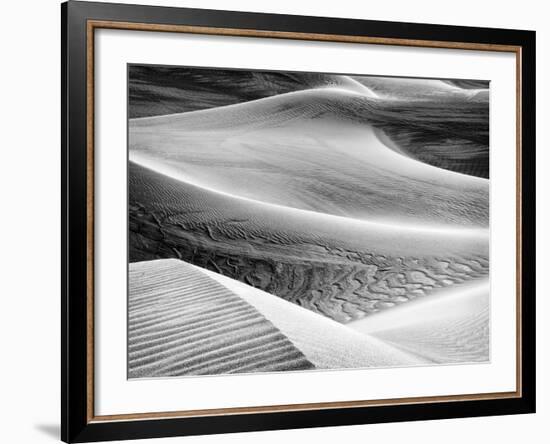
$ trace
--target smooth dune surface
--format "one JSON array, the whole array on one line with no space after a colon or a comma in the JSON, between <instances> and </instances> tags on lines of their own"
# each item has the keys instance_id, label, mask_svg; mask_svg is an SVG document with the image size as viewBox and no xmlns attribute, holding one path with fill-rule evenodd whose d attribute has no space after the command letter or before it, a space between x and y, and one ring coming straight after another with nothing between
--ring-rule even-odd
<instances>
[{"instance_id":1,"label":"smooth dune surface","mask_svg":"<svg viewBox=\"0 0 550 444\"><path fill-rule=\"evenodd\" d=\"M315 88L340 86L374 96L375 94L351 76L297 72L277 72L200 68L191 68L129 65L129 82L130 118L164 115L210 108L239 103L284 93Z\"/></svg>"},{"instance_id":2,"label":"smooth dune surface","mask_svg":"<svg viewBox=\"0 0 550 444\"><path fill-rule=\"evenodd\" d=\"M426 363L426 360L408 352L404 352L376 338L358 332L323 316L285 301L272 295L235 280L204 269L206 274L232 291L253 306L269 320L319 369L352 368L417 365Z\"/></svg>"},{"instance_id":3,"label":"smooth dune surface","mask_svg":"<svg viewBox=\"0 0 550 444\"><path fill-rule=\"evenodd\" d=\"M490 337L489 331L490 323L490 296L488 279L483 279L449 289L440 290L427 297L365 319L349 323L347 326L357 331L369 334L397 347L434 363L451 363L484 362L489 361Z\"/></svg>"},{"instance_id":4,"label":"smooth dune surface","mask_svg":"<svg viewBox=\"0 0 550 444\"><path fill-rule=\"evenodd\" d=\"M409 100L413 99L420 100L461 101L463 100L478 101L487 101L489 97L479 93L488 92L489 82L478 82L471 88L461 88L463 83L436 79L407 78L391 77L363 76L358 76L353 78L372 91L379 97L390 98L396 100Z\"/></svg>"},{"instance_id":5,"label":"smooth dune surface","mask_svg":"<svg viewBox=\"0 0 550 444\"><path fill-rule=\"evenodd\" d=\"M323 88L284 94L241 104L175 115L130 120L130 159L145 166L161 165L189 183L246 198L306 210L372 221L388 221L427 226L485 227L488 220L488 182L484 179L447 171L418 161L395 151L381 141L370 122L376 114L372 108L372 98L357 92L340 88Z\"/></svg>"},{"instance_id":6,"label":"smooth dune surface","mask_svg":"<svg viewBox=\"0 0 550 444\"><path fill-rule=\"evenodd\" d=\"M131 262L166 257L175 257L241 281L342 322L346 322L424 296L434 290L484 276L488 273L488 234L486 230L420 230L404 226L399 227L356 220L236 198L179 181L138 165L130 164L130 184L132 191L130 198L130 254Z\"/></svg>"},{"instance_id":7,"label":"smooth dune surface","mask_svg":"<svg viewBox=\"0 0 550 444\"><path fill-rule=\"evenodd\" d=\"M129 377L133 378L289 370L349 368L413 365L425 363L424 359L398 349L379 340L357 332L324 317L231 279L178 260L170 259L130 264L131 285L129 295Z\"/></svg>"},{"instance_id":8,"label":"smooth dune surface","mask_svg":"<svg viewBox=\"0 0 550 444\"><path fill-rule=\"evenodd\" d=\"M129 118L165 115L209 109L271 97L291 92L328 88L338 88L360 93L365 96L378 99L371 104L375 112L371 116L376 126L382 129L412 157L425 163L442 168L485 178L489 176L488 154L489 134L488 123L489 101L489 81L458 79L430 79L343 75L300 72L275 72L183 67L170 67L130 65L129 70Z\"/></svg>"},{"instance_id":9,"label":"smooth dune surface","mask_svg":"<svg viewBox=\"0 0 550 444\"><path fill-rule=\"evenodd\" d=\"M452 80L358 76L356 80L366 86L378 96L377 116L381 119L377 126L389 136L392 143L399 147L399 151L427 164L454 171L485 178L489 178L489 158L488 154L489 138L489 82L472 80Z\"/></svg>"}]
</instances>

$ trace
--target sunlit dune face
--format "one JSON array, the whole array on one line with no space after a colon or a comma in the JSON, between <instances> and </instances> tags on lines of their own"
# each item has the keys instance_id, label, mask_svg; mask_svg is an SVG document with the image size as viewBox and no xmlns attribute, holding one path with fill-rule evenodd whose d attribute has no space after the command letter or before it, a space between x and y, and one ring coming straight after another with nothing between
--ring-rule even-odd
<instances>
[{"instance_id":1,"label":"sunlit dune face","mask_svg":"<svg viewBox=\"0 0 550 444\"><path fill-rule=\"evenodd\" d=\"M182 179L201 186L254 200L318 212L374 221L387 220L429 226L447 225L481 227L488 225L488 182L474 177L445 171L417 161L396 151L384 143L385 137L373 127L371 117L374 113L370 99L358 93L333 88L295 93L213 110L134 121L130 123L130 159L146 166L165 167L179 174Z\"/></svg>"}]
</instances>

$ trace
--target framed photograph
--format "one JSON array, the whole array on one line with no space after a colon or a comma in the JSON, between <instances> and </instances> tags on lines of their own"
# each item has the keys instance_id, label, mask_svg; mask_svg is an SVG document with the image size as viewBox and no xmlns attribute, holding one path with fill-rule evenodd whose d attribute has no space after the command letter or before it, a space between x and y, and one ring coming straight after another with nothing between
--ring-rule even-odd
<instances>
[{"instance_id":1,"label":"framed photograph","mask_svg":"<svg viewBox=\"0 0 550 444\"><path fill-rule=\"evenodd\" d=\"M535 412L535 32L525 31L68 1L62 5L62 440L81 442Z\"/></svg>"}]
</instances>

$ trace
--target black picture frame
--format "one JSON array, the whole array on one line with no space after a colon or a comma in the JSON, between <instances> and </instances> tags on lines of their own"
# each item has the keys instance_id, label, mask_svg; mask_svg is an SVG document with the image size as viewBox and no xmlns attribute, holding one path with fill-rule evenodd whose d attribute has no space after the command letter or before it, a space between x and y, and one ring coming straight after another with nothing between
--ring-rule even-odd
<instances>
[{"instance_id":1,"label":"black picture frame","mask_svg":"<svg viewBox=\"0 0 550 444\"><path fill-rule=\"evenodd\" d=\"M535 82L535 31L529 31L374 21L145 6L69 1L61 5L62 102L62 157L61 161L62 213L62 310L61 439L66 442L84 442L298 428L529 413L535 412ZM90 266L90 218L94 211L90 207L90 161L88 148L92 137L89 128L90 111L87 83L90 75L88 39L91 21L99 21L244 30L257 30L267 33L299 33L319 36L366 37L374 39L439 42L441 47L453 47L454 43L487 45L506 45L518 48L520 85L518 110L520 122L520 164L518 195L521 210L520 253L518 268L521 272L517 290L521 295L519 308L518 331L520 356L518 382L522 390L514 396L503 396L493 399L441 399L422 402L389 402L385 405L338 407L318 409L240 412L227 415L205 415L186 417L129 418L112 420L93 417L93 401L90 397L90 371L93 375L93 363L89 363L90 338L93 333L93 313L90 309L89 295L93 288Z\"/></svg>"}]
</instances>

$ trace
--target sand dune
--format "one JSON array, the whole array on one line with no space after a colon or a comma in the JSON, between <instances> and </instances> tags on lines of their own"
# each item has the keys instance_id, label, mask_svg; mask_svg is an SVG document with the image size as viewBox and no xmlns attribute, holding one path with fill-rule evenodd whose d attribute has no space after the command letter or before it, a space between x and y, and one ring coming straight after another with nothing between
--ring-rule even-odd
<instances>
[{"instance_id":1,"label":"sand dune","mask_svg":"<svg viewBox=\"0 0 550 444\"><path fill-rule=\"evenodd\" d=\"M354 78L374 92L378 96L377 115L380 119L376 124L385 131L395 144L399 145L401 151L422 162L442 168L484 178L489 178L489 158L488 154L489 140L489 81L421 79L361 76Z\"/></svg>"},{"instance_id":2,"label":"sand dune","mask_svg":"<svg viewBox=\"0 0 550 444\"><path fill-rule=\"evenodd\" d=\"M128 365L130 378L143 377L176 376L186 374L211 374L262 371L296 370L314 367L295 346L257 310L223 286L218 284L195 267L186 265L182 261L166 260L130 264L128 347L129 357Z\"/></svg>"},{"instance_id":3,"label":"sand dune","mask_svg":"<svg viewBox=\"0 0 550 444\"><path fill-rule=\"evenodd\" d=\"M484 179L447 171L418 161L393 149L391 144L384 144L372 124L377 118L376 99L344 88L323 88L284 94L241 104L194 112L130 120L130 160L198 186L254 200L300 209L365 220L427 226L486 227L488 220L488 182Z\"/></svg>"},{"instance_id":4,"label":"sand dune","mask_svg":"<svg viewBox=\"0 0 550 444\"><path fill-rule=\"evenodd\" d=\"M129 377L133 378L290 370L383 367L424 365L430 363L480 362L488 360L488 287L486 281L425 299L358 321L343 325L235 280L181 261L172 259L130 264L129 321Z\"/></svg>"},{"instance_id":5,"label":"sand dune","mask_svg":"<svg viewBox=\"0 0 550 444\"><path fill-rule=\"evenodd\" d=\"M147 66L129 65L129 98L131 103L130 118L172 114L210 108L245 102L274 95L314 88L339 86L373 96L373 92L350 76L318 73L243 71L239 70L198 68Z\"/></svg>"},{"instance_id":6,"label":"sand dune","mask_svg":"<svg viewBox=\"0 0 550 444\"><path fill-rule=\"evenodd\" d=\"M384 78L320 74L252 72L134 67L137 73L130 86L131 103L137 103L129 123L129 374L130 378L266 371L422 365L430 363L485 362L489 359L489 276L488 87L487 82ZM151 71L167 82L161 89L147 77Z\"/></svg>"},{"instance_id":7,"label":"sand dune","mask_svg":"<svg viewBox=\"0 0 550 444\"><path fill-rule=\"evenodd\" d=\"M358 331L372 335L400 349L421 357L431 362L444 363L486 362L489 358L489 310L490 297L488 279L463 284L451 289L443 289L435 292L429 296L385 312L376 314L365 319L349 323L347 326Z\"/></svg>"},{"instance_id":8,"label":"sand dune","mask_svg":"<svg viewBox=\"0 0 550 444\"><path fill-rule=\"evenodd\" d=\"M448 79L443 81L463 89L469 90L484 89L488 89L490 82L487 80L462 79Z\"/></svg>"},{"instance_id":9,"label":"sand dune","mask_svg":"<svg viewBox=\"0 0 550 444\"><path fill-rule=\"evenodd\" d=\"M232 197L177 180L131 163L130 168L130 261L137 261L168 257L176 257L241 281L342 322L362 317L430 293L432 290L485 276L488 272L488 231L479 229L437 230L374 223L268 204Z\"/></svg>"},{"instance_id":10,"label":"sand dune","mask_svg":"<svg viewBox=\"0 0 550 444\"><path fill-rule=\"evenodd\" d=\"M386 77L368 76L355 76L354 79L371 90L380 97L389 98L396 100L428 100L451 101L487 101L489 97L479 93L481 92L488 92L489 82L479 82L471 84L474 88L462 88L469 83L457 82L435 79Z\"/></svg>"},{"instance_id":11,"label":"sand dune","mask_svg":"<svg viewBox=\"0 0 550 444\"><path fill-rule=\"evenodd\" d=\"M267 293L235 280L210 271L204 270L207 275L228 288L252 305L277 327L306 357L316 368L325 369L416 365L426 363L424 359L410 353L401 351L377 339L345 327L341 324L306 309L297 306Z\"/></svg>"},{"instance_id":12,"label":"sand dune","mask_svg":"<svg viewBox=\"0 0 550 444\"><path fill-rule=\"evenodd\" d=\"M173 67L129 65L129 94L132 105L130 112L130 118L170 114L205 109L239 103L289 92L305 90L314 88L339 86L358 91L369 91L368 95L409 100L422 100L428 98L451 101L468 100L468 91L487 90L488 81L418 79L297 72L248 71L224 69Z\"/></svg>"},{"instance_id":13,"label":"sand dune","mask_svg":"<svg viewBox=\"0 0 550 444\"><path fill-rule=\"evenodd\" d=\"M356 332L326 318L243 284L178 260L160 260L130 265L129 320L129 378L267 371L373 367L423 364L425 360L386 344L379 340Z\"/></svg>"}]
</instances>

